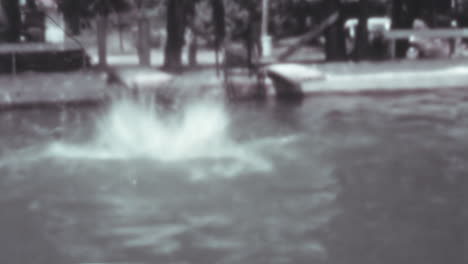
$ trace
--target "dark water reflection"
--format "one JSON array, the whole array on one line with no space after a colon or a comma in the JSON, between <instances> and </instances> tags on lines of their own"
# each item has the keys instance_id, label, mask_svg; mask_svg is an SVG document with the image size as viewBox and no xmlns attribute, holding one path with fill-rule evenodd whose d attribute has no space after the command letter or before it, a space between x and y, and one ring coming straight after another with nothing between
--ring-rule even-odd
<instances>
[{"instance_id":1,"label":"dark water reflection","mask_svg":"<svg viewBox=\"0 0 468 264\"><path fill-rule=\"evenodd\" d=\"M58 136L49 129L57 129L66 140L82 141L91 136L96 109L73 109L45 112L0 112L1 128L0 202L2 210L0 218L0 263L66 263L119 261L153 263L355 263L363 264L386 263L467 263L468 209L466 205L468 145L468 90L451 90L443 92L377 96L318 96L309 98L298 104L274 102L237 104L229 106L229 135L244 146L260 145L255 153L272 164L272 169L244 170L233 177L215 177L219 170L210 169L210 178L195 181L189 177L194 171L218 166L222 170L230 169L238 158L229 156L221 162L206 158L170 162L144 158L123 160L65 159L50 156L37 158L43 147Z\"/></svg>"}]
</instances>

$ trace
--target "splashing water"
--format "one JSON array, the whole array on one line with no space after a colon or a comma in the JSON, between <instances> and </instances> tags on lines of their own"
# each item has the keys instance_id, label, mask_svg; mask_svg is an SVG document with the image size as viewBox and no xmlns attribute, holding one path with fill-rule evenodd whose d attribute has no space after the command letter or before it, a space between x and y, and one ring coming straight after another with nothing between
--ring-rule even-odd
<instances>
[{"instance_id":1,"label":"splashing water","mask_svg":"<svg viewBox=\"0 0 468 264\"><path fill-rule=\"evenodd\" d=\"M176 116L166 117L152 105L145 105L127 100L123 100L114 104L102 118L98 119L95 136L91 143L84 149L86 153L80 153L78 146L74 151L60 153L63 157L99 159L117 159L150 158L165 161L173 161L204 157L218 154L222 146L229 143L225 136L225 132L227 125L226 117L220 107L206 106L201 104L190 106L184 111L180 117ZM57 144L53 147L57 150L62 146L67 146L69 150L74 149L69 145ZM89 148L95 150L91 152Z\"/></svg>"},{"instance_id":2,"label":"splashing water","mask_svg":"<svg viewBox=\"0 0 468 264\"><path fill-rule=\"evenodd\" d=\"M229 119L223 104L203 100L199 102L190 103L176 111L165 111L159 108L155 104L138 102L133 100L123 99L115 102L101 117L97 119L95 132L91 139L83 144L66 142L54 142L47 148L47 155L64 159L93 160L120 160L149 159L166 163L174 163L189 167L193 178L199 179L211 175L219 175L230 177L249 172L267 172L273 169L273 163L260 151L265 149L264 144L235 142L229 135ZM290 142L288 140L283 140L281 144ZM274 140L276 146L278 141Z\"/></svg>"}]
</instances>

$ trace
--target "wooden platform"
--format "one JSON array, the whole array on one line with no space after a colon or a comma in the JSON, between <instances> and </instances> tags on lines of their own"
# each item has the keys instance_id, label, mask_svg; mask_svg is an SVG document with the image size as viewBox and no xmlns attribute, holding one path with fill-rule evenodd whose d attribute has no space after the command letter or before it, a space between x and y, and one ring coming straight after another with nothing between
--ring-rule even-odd
<instances>
[{"instance_id":1,"label":"wooden platform","mask_svg":"<svg viewBox=\"0 0 468 264\"><path fill-rule=\"evenodd\" d=\"M455 61L447 60L445 61L416 61L373 63L342 63L315 65L294 65L295 70L267 67L266 70L268 76L272 81L275 88L279 96L298 95L306 95L312 93L349 93L372 92L387 92L436 89L457 88L468 87L468 60L461 60ZM306 79L302 75L309 70L316 78ZM298 73L297 68L302 68L302 74ZM322 78L318 78L321 74Z\"/></svg>"},{"instance_id":2,"label":"wooden platform","mask_svg":"<svg viewBox=\"0 0 468 264\"><path fill-rule=\"evenodd\" d=\"M89 65L89 59L86 54L85 50L76 43L71 42L62 44L52 43L30 43L0 44L0 73L13 73L25 71L56 72L75 70Z\"/></svg>"}]
</instances>

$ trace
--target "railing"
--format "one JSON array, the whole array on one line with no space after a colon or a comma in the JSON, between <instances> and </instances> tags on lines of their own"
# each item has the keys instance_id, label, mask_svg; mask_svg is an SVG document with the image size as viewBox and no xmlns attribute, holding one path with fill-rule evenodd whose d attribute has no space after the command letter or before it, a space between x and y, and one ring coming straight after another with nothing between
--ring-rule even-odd
<instances>
[{"instance_id":1,"label":"railing","mask_svg":"<svg viewBox=\"0 0 468 264\"><path fill-rule=\"evenodd\" d=\"M397 29L389 31L385 33L385 37L392 40L409 38L411 36L416 36L424 38L468 38L468 29L462 28L464 29L421 29L417 30L413 29Z\"/></svg>"}]
</instances>

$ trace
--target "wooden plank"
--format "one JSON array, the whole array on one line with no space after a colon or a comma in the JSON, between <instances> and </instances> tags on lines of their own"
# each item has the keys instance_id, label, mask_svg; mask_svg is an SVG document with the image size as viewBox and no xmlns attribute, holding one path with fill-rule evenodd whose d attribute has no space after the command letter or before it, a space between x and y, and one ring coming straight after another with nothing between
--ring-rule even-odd
<instances>
[{"instance_id":1,"label":"wooden plank","mask_svg":"<svg viewBox=\"0 0 468 264\"><path fill-rule=\"evenodd\" d=\"M387 39L406 39L412 36L416 36L424 38L468 38L468 31L467 27L462 29L425 29L421 30L407 29L402 29L392 30L384 33Z\"/></svg>"}]
</instances>

